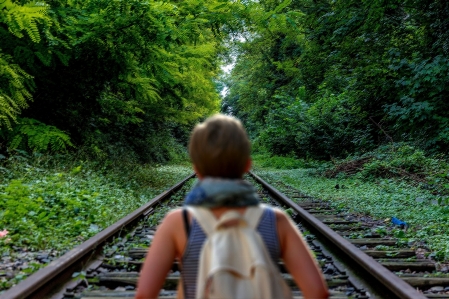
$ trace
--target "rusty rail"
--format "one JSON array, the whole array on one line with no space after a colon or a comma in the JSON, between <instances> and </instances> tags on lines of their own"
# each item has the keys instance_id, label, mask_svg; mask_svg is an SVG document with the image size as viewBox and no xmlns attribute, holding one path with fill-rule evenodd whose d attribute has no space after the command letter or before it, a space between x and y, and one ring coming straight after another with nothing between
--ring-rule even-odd
<instances>
[{"instance_id":1,"label":"rusty rail","mask_svg":"<svg viewBox=\"0 0 449 299\"><path fill-rule=\"evenodd\" d=\"M427 297L417 291L403 280L384 267L372 258L335 232L326 225L295 203L289 198L266 182L261 178L252 172L250 174L255 180L266 188L276 199L290 207L296 211L300 217L329 240L350 258L367 271L376 279L389 289L393 293L401 299L427 299Z\"/></svg>"},{"instance_id":2,"label":"rusty rail","mask_svg":"<svg viewBox=\"0 0 449 299\"><path fill-rule=\"evenodd\" d=\"M41 269L17 285L0 295L0 299L43 298L50 290L60 283L70 278L73 272L78 271L82 268L84 263L90 259L94 254L100 250L105 242L115 236L120 234L123 229L142 217L148 214L149 210L156 205L170 196L184 184L188 180L196 175L192 174L187 177L178 183L154 198L150 201L133 212L73 249L54 261L44 268Z\"/></svg>"}]
</instances>

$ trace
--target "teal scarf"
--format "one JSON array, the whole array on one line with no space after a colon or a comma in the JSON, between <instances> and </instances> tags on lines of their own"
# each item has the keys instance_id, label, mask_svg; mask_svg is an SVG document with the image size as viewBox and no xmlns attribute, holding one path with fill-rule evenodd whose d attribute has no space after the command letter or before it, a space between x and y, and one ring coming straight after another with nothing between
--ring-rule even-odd
<instances>
[{"instance_id":1,"label":"teal scarf","mask_svg":"<svg viewBox=\"0 0 449 299\"><path fill-rule=\"evenodd\" d=\"M254 187L247 181L240 179L230 179L212 178L208 177L201 180L199 180L185 198L184 204L187 205L200 206L208 208L220 207L224 206L229 207L235 207L250 206L259 204L259 198Z\"/></svg>"}]
</instances>

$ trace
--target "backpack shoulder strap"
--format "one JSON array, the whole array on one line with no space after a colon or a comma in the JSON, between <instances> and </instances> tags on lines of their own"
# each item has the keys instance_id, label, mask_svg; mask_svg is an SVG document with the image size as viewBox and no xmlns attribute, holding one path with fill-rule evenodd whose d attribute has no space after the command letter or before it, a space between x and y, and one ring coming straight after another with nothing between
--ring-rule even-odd
<instances>
[{"instance_id":1,"label":"backpack shoulder strap","mask_svg":"<svg viewBox=\"0 0 449 299\"><path fill-rule=\"evenodd\" d=\"M264 212L265 209L269 208L269 207L263 204L258 204L260 205L248 207L245 212L244 217L245 220L251 228L256 229Z\"/></svg>"},{"instance_id":2,"label":"backpack shoulder strap","mask_svg":"<svg viewBox=\"0 0 449 299\"><path fill-rule=\"evenodd\" d=\"M200 225L203 230L206 234L208 236L212 233L218 221L210 210L206 209L207 208L199 207L187 206L186 209L190 212Z\"/></svg>"},{"instance_id":3,"label":"backpack shoulder strap","mask_svg":"<svg viewBox=\"0 0 449 299\"><path fill-rule=\"evenodd\" d=\"M205 208L199 207L187 206L187 210L192 213L194 217L198 222L208 237L212 233L219 222L228 220L230 218L235 218L239 213L231 211L224 214L220 219L216 219L212 212ZM270 208L267 206L262 204L258 204L260 205L248 207L245 212L243 216L238 216L244 219L249 227L256 229L258 225L262 215L265 209Z\"/></svg>"},{"instance_id":4,"label":"backpack shoulder strap","mask_svg":"<svg viewBox=\"0 0 449 299\"><path fill-rule=\"evenodd\" d=\"M187 239L189 238L190 234L190 223L188 217L188 213L187 209L183 208L182 211L183 220L186 233Z\"/></svg>"}]
</instances>

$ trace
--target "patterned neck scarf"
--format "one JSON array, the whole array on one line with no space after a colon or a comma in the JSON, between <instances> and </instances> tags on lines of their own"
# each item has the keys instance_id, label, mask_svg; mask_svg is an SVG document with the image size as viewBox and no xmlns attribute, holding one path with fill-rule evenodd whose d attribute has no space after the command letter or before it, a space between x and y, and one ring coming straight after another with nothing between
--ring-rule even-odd
<instances>
[{"instance_id":1,"label":"patterned neck scarf","mask_svg":"<svg viewBox=\"0 0 449 299\"><path fill-rule=\"evenodd\" d=\"M206 177L202 180L199 180L185 198L184 205L190 205L199 206L207 208L221 207L225 206L228 207L235 207L250 206L259 204L259 198L254 187L247 181L240 179L227 179Z\"/></svg>"}]
</instances>

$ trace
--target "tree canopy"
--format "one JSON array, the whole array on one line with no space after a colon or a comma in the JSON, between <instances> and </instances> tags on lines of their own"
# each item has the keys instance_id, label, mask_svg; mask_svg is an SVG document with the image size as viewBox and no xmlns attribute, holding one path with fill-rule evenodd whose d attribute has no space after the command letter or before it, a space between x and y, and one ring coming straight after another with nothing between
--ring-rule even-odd
<instances>
[{"instance_id":1,"label":"tree canopy","mask_svg":"<svg viewBox=\"0 0 449 299\"><path fill-rule=\"evenodd\" d=\"M238 3L220 0L212 1L192 0L186 1L110 0L49 0L45 3L6 0L0 3L0 113L1 133L8 146L17 147L17 134L24 134L24 141L39 133L18 128L31 123L23 118L34 120L56 128L68 134L75 144L89 146L92 151L102 155L113 147L129 150L145 160L158 160L153 156L165 153L156 153L154 149L161 140L170 138L185 131L197 121L219 109L219 96L216 81L224 51L223 44L229 33L239 26L238 18L233 18L245 7ZM166 141L162 146L171 147Z\"/></svg>"},{"instance_id":2,"label":"tree canopy","mask_svg":"<svg viewBox=\"0 0 449 299\"><path fill-rule=\"evenodd\" d=\"M371 149L382 143L396 141L411 141L431 151L446 152L449 144L449 105L447 100L449 73L449 4L441 0L372 1L288 0L231 1L221 0L154 1L150 0L57 0L35 1L3 0L0 4L0 126L1 152L12 148L63 151L80 145L96 156L131 155L144 161L162 161L170 158L170 153L184 143L193 124L220 109L220 90L224 85L229 91L221 103L221 110L242 119L256 143L274 154L325 159ZM221 65L236 60L231 74L219 78Z\"/></svg>"},{"instance_id":3,"label":"tree canopy","mask_svg":"<svg viewBox=\"0 0 449 299\"><path fill-rule=\"evenodd\" d=\"M394 141L411 141L432 151L447 152L449 141L449 118L448 95L449 67L448 52L449 4L445 1L412 0L408 1L330 1L326 0L308 1L283 1L263 0L258 2L263 12L274 12L267 18L261 18L256 14L252 14L252 24L247 39L235 45L238 56L236 65L231 74L223 79L229 90L221 109L244 119L257 143L267 148L271 153L324 159L370 149L382 143Z\"/></svg>"}]
</instances>

